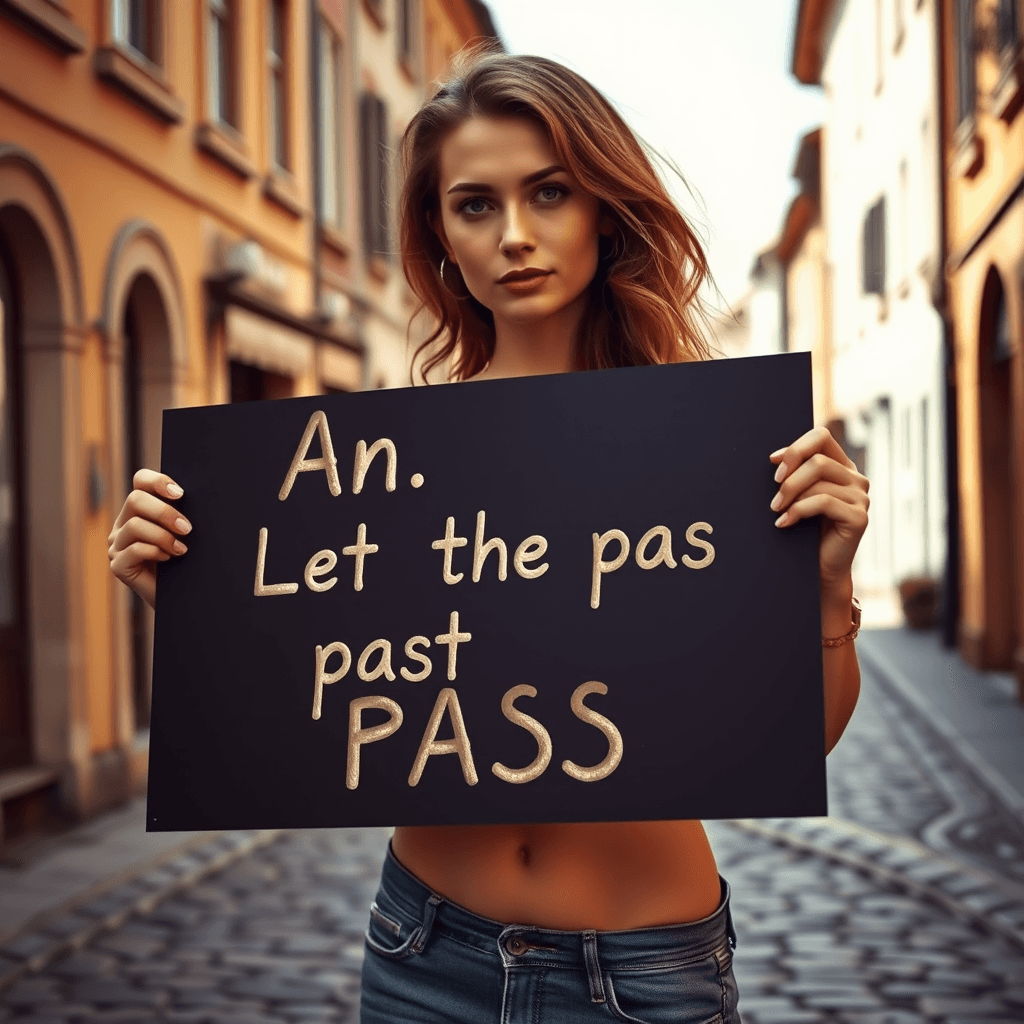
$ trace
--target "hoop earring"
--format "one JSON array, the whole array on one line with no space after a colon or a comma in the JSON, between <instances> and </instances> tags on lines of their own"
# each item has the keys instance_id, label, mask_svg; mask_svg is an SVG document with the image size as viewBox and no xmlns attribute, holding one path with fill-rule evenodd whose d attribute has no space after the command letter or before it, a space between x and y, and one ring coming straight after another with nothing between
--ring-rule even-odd
<instances>
[{"instance_id":1,"label":"hoop earring","mask_svg":"<svg viewBox=\"0 0 1024 1024\"><path fill-rule=\"evenodd\" d=\"M439 276L443 286L452 296L461 301L469 297L468 288L465 294L460 294L451 287L446 280L444 273L446 261L446 256L443 256L439 267Z\"/></svg>"}]
</instances>

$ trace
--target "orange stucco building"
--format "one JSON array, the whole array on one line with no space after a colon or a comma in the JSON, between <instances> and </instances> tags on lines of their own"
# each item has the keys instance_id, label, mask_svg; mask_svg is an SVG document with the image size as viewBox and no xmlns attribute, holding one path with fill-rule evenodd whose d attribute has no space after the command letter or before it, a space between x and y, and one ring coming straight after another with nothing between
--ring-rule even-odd
<instances>
[{"instance_id":1,"label":"orange stucco building","mask_svg":"<svg viewBox=\"0 0 1024 1024\"><path fill-rule=\"evenodd\" d=\"M393 198L398 183L388 153L450 53L475 36L494 33L484 6L472 0L275 0L259 4L240 0L1 0L0 5L0 744L0 841L15 839L54 818L87 815L137 792L146 778L150 620L147 610L107 572L107 536L136 466L159 464L160 410L169 406L297 395L408 383L406 327L411 301L394 252Z\"/></svg>"},{"instance_id":2,"label":"orange stucco building","mask_svg":"<svg viewBox=\"0 0 1024 1024\"><path fill-rule=\"evenodd\" d=\"M987 668L1014 668L1024 690L1024 363L1024 44L1024 5L1018 0L947 0L943 5L943 86L948 296L955 346L962 577L959 643L963 655L973 664Z\"/></svg>"}]
</instances>

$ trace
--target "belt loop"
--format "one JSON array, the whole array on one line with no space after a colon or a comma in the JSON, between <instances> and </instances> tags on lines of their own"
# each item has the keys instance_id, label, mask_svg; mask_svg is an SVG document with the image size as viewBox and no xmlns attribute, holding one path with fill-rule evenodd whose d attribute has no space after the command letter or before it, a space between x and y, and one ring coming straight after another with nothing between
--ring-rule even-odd
<instances>
[{"instance_id":1,"label":"belt loop","mask_svg":"<svg viewBox=\"0 0 1024 1024\"><path fill-rule=\"evenodd\" d=\"M421 953L430 937L435 918L437 908L443 901L442 897L436 894L431 894L425 906L423 919L411 948L414 953Z\"/></svg>"},{"instance_id":2,"label":"belt loop","mask_svg":"<svg viewBox=\"0 0 1024 1024\"><path fill-rule=\"evenodd\" d=\"M731 951L735 951L737 944L737 938L730 907L727 902L726 909L726 924L729 943Z\"/></svg>"},{"instance_id":3,"label":"belt loop","mask_svg":"<svg viewBox=\"0 0 1024 1024\"><path fill-rule=\"evenodd\" d=\"M586 966L590 988L592 1002L602 1004L606 1002L606 996L597 948L597 934L595 930L584 930L582 934L584 958Z\"/></svg>"}]
</instances>

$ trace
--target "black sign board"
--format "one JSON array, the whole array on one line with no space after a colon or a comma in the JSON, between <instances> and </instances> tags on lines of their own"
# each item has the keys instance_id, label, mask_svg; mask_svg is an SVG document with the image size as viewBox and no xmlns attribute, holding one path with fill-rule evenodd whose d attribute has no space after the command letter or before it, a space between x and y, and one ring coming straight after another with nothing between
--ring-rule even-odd
<instances>
[{"instance_id":1,"label":"black sign board","mask_svg":"<svg viewBox=\"0 0 1024 1024\"><path fill-rule=\"evenodd\" d=\"M163 429L163 468L186 490L179 506L194 524L187 555L159 567L148 817L149 830L618 820L815 815L826 812L816 521L775 529L772 452L812 426L809 355L789 355L471 383L166 411Z\"/></svg>"}]
</instances>

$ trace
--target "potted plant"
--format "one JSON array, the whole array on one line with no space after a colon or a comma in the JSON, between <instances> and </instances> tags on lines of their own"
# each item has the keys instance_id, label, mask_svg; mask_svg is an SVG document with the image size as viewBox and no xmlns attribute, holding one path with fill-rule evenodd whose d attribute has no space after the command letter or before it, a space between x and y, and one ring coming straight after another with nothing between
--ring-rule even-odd
<instances>
[{"instance_id":1,"label":"potted plant","mask_svg":"<svg viewBox=\"0 0 1024 1024\"><path fill-rule=\"evenodd\" d=\"M911 576L901 581L898 586L902 609L907 625L913 629L928 629L933 627L936 622L939 599L939 586L937 580L924 576Z\"/></svg>"}]
</instances>

